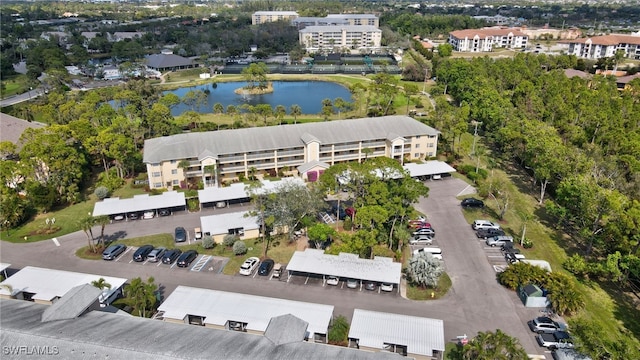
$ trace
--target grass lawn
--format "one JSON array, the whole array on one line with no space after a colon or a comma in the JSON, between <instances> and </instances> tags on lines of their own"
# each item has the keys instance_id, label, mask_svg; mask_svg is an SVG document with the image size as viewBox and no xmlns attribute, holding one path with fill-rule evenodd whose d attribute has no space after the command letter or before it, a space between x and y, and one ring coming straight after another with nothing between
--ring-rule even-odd
<instances>
[{"instance_id":1,"label":"grass lawn","mask_svg":"<svg viewBox=\"0 0 640 360\"><path fill-rule=\"evenodd\" d=\"M428 288L424 288L410 284L411 283L407 282L407 288L406 292L407 298L414 300L427 300L438 299L445 295L450 289L452 285L451 279L446 272L442 274L439 280L438 285L435 289Z\"/></svg>"},{"instance_id":2,"label":"grass lawn","mask_svg":"<svg viewBox=\"0 0 640 360\"><path fill-rule=\"evenodd\" d=\"M19 74L11 76L1 82L4 87L2 90L1 97L3 98L11 96L25 92L29 89L28 83L28 79L26 75Z\"/></svg>"}]
</instances>

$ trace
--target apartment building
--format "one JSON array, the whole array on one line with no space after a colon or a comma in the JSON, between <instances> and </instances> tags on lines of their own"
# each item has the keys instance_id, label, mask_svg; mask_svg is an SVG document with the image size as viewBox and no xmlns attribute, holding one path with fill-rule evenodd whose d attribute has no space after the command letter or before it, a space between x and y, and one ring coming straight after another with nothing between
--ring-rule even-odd
<instances>
[{"instance_id":1,"label":"apartment building","mask_svg":"<svg viewBox=\"0 0 640 360\"><path fill-rule=\"evenodd\" d=\"M528 36L516 28L496 28L469 29L450 32L448 41L453 47L454 51L471 52L490 52L496 47L511 49L523 49L527 47L528 41Z\"/></svg>"},{"instance_id":2,"label":"apartment building","mask_svg":"<svg viewBox=\"0 0 640 360\"><path fill-rule=\"evenodd\" d=\"M314 51L322 49L331 50L337 48L348 48L352 49L367 48L379 48L381 45L382 31L375 26L365 25L330 25L328 26L308 26L299 31L299 41L302 46L306 47L307 51Z\"/></svg>"},{"instance_id":3,"label":"apartment building","mask_svg":"<svg viewBox=\"0 0 640 360\"><path fill-rule=\"evenodd\" d=\"M407 116L387 116L385 117L356 119L300 124L227 130L197 133L188 133L145 140L143 161L146 165L150 187L156 189L183 186L190 182L203 182L205 187L217 186L222 182L247 177L252 173L264 173L277 174L282 171L294 172L299 165L322 163L328 166L341 162L361 161L368 157L385 156L399 161L425 159L436 155L439 131Z\"/></svg>"},{"instance_id":4,"label":"apartment building","mask_svg":"<svg viewBox=\"0 0 640 360\"><path fill-rule=\"evenodd\" d=\"M365 25L370 26L379 27L379 18L372 14L328 14L325 19L332 19L335 21L346 21L348 24L356 26L361 25Z\"/></svg>"},{"instance_id":5,"label":"apartment building","mask_svg":"<svg viewBox=\"0 0 640 360\"><path fill-rule=\"evenodd\" d=\"M598 36L565 41L568 45L567 54L576 56L581 58L592 59L597 59L615 56L616 52L620 50L624 51L624 57L640 61L640 35L627 35L613 34L611 35Z\"/></svg>"},{"instance_id":6,"label":"apartment building","mask_svg":"<svg viewBox=\"0 0 640 360\"><path fill-rule=\"evenodd\" d=\"M252 14L252 25L257 25L269 22L273 22L283 20L293 20L299 16L297 12L293 11L258 11Z\"/></svg>"}]
</instances>

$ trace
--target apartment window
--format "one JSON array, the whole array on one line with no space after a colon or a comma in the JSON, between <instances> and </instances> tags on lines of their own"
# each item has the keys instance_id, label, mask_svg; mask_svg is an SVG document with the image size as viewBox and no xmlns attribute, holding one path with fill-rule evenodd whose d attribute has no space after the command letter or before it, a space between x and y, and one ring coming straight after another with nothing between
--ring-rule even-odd
<instances>
[{"instance_id":1,"label":"apartment window","mask_svg":"<svg viewBox=\"0 0 640 360\"><path fill-rule=\"evenodd\" d=\"M151 166L160 166L160 163L152 163Z\"/></svg>"},{"instance_id":2,"label":"apartment window","mask_svg":"<svg viewBox=\"0 0 640 360\"><path fill-rule=\"evenodd\" d=\"M420 148L420 144L418 143L419 144L415 144L415 148Z\"/></svg>"},{"instance_id":3,"label":"apartment window","mask_svg":"<svg viewBox=\"0 0 640 360\"><path fill-rule=\"evenodd\" d=\"M171 160L170 163L172 164L174 164L178 161L174 160Z\"/></svg>"},{"instance_id":4,"label":"apartment window","mask_svg":"<svg viewBox=\"0 0 640 360\"><path fill-rule=\"evenodd\" d=\"M420 139L421 136L420 135L416 135L415 138L416 139Z\"/></svg>"},{"instance_id":5,"label":"apartment window","mask_svg":"<svg viewBox=\"0 0 640 360\"><path fill-rule=\"evenodd\" d=\"M161 188L162 186L162 182L158 182L154 183L154 188Z\"/></svg>"},{"instance_id":6,"label":"apartment window","mask_svg":"<svg viewBox=\"0 0 640 360\"><path fill-rule=\"evenodd\" d=\"M418 153L414 153L414 158L419 158L420 156L420 154Z\"/></svg>"},{"instance_id":7,"label":"apartment window","mask_svg":"<svg viewBox=\"0 0 640 360\"><path fill-rule=\"evenodd\" d=\"M178 170L176 169L172 169L171 172L172 175L176 175L178 172Z\"/></svg>"},{"instance_id":8,"label":"apartment window","mask_svg":"<svg viewBox=\"0 0 640 360\"><path fill-rule=\"evenodd\" d=\"M434 155L434 153L433 152L429 152L426 154L430 157L433 157Z\"/></svg>"},{"instance_id":9,"label":"apartment window","mask_svg":"<svg viewBox=\"0 0 640 360\"><path fill-rule=\"evenodd\" d=\"M171 184L175 185L179 185L179 180L173 180L173 183Z\"/></svg>"},{"instance_id":10,"label":"apartment window","mask_svg":"<svg viewBox=\"0 0 640 360\"><path fill-rule=\"evenodd\" d=\"M153 172L152 175L154 177L159 177L161 176L161 172Z\"/></svg>"},{"instance_id":11,"label":"apartment window","mask_svg":"<svg viewBox=\"0 0 640 360\"><path fill-rule=\"evenodd\" d=\"M428 143L427 146L428 148L432 148L436 145L433 143Z\"/></svg>"}]
</instances>

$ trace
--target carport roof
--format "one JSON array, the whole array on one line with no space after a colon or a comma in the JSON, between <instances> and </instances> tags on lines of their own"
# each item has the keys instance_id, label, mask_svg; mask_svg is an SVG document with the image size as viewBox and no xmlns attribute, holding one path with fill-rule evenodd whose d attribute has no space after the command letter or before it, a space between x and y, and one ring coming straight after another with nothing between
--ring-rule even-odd
<instances>
[{"instance_id":1,"label":"carport roof","mask_svg":"<svg viewBox=\"0 0 640 360\"><path fill-rule=\"evenodd\" d=\"M305 251L296 251L287 266L287 270L299 272L326 275L395 284L400 284L402 263L393 262L392 258L376 256L373 260L359 258L357 254L343 253L336 255L324 254L323 250L307 248Z\"/></svg>"},{"instance_id":2,"label":"carport roof","mask_svg":"<svg viewBox=\"0 0 640 360\"><path fill-rule=\"evenodd\" d=\"M444 352L445 348L443 320L380 312L370 311L355 308L349 332L349 338L358 340L360 346L382 350L385 343L407 346L407 352L409 356L413 354L427 356L433 356L433 350Z\"/></svg>"},{"instance_id":3,"label":"carport roof","mask_svg":"<svg viewBox=\"0 0 640 360\"><path fill-rule=\"evenodd\" d=\"M175 207L186 206L186 201L184 193L175 191L169 191L161 194L151 196L148 194L135 195L133 198L121 199L117 197L113 198L107 198L102 201L96 203L94 207L93 216L109 215L150 210L154 210L164 208L171 208Z\"/></svg>"},{"instance_id":4,"label":"carport roof","mask_svg":"<svg viewBox=\"0 0 640 360\"><path fill-rule=\"evenodd\" d=\"M247 198L251 196L246 189L247 184L241 183L236 183L226 187L210 187L198 191L198 195L200 203L209 203L214 202L235 200ZM256 191L259 193L262 192L268 192L285 183L296 183L304 185L304 181L300 178L294 177L289 177L277 181L261 180L261 190Z\"/></svg>"},{"instance_id":5,"label":"carport roof","mask_svg":"<svg viewBox=\"0 0 640 360\"><path fill-rule=\"evenodd\" d=\"M437 174L451 173L457 171L452 167L443 161L432 160L425 163L420 164L414 163L408 163L403 166L405 170L409 171L411 177L426 176Z\"/></svg>"},{"instance_id":6,"label":"carport roof","mask_svg":"<svg viewBox=\"0 0 640 360\"><path fill-rule=\"evenodd\" d=\"M4 271L5 270L11 266L11 264L4 263L0 263L0 272Z\"/></svg>"},{"instance_id":7,"label":"carport roof","mask_svg":"<svg viewBox=\"0 0 640 360\"><path fill-rule=\"evenodd\" d=\"M233 212L235 213L230 213L206 216L200 217L202 231L212 235L227 234L230 229L242 228L246 230L252 230L259 229L258 221L258 217L254 216L248 216L248 212Z\"/></svg>"},{"instance_id":8,"label":"carport roof","mask_svg":"<svg viewBox=\"0 0 640 360\"><path fill-rule=\"evenodd\" d=\"M89 284L94 281L104 278L107 283L111 285L111 290L115 291L125 284L128 279L74 272L27 266L2 282L1 284L10 285L14 293L23 292L34 293L33 300L52 301L57 297L61 297L66 294L70 290L78 285ZM0 288L0 295L9 295L12 293L4 288Z\"/></svg>"},{"instance_id":9,"label":"carport roof","mask_svg":"<svg viewBox=\"0 0 640 360\"><path fill-rule=\"evenodd\" d=\"M290 314L309 323L307 329L309 333L327 334L329 324L333 315L334 306L328 305L295 301L283 299L205 289L183 286L178 286L157 310L164 311L164 318L183 320L187 315L200 316L204 317L204 323L224 327L228 321L234 321L247 323L247 330L264 332L267 328L271 319L283 315Z\"/></svg>"}]
</instances>

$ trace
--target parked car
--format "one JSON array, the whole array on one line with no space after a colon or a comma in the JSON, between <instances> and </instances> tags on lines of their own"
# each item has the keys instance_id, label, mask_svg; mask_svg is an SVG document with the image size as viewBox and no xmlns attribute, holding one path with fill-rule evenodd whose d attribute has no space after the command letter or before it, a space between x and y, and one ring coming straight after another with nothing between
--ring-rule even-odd
<instances>
[{"instance_id":1,"label":"parked car","mask_svg":"<svg viewBox=\"0 0 640 360\"><path fill-rule=\"evenodd\" d=\"M140 214L136 212L131 212L133 213L129 213L127 216L129 220L136 220L140 218Z\"/></svg>"},{"instance_id":2,"label":"parked car","mask_svg":"<svg viewBox=\"0 0 640 360\"><path fill-rule=\"evenodd\" d=\"M505 235L505 232L501 229L491 228L488 228L484 229L478 229L476 232L476 237L486 239L490 237L497 236Z\"/></svg>"},{"instance_id":3,"label":"parked car","mask_svg":"<svg viewBox=\"0 0 640 360\"><path fill-rule=\"evenodd\" d=\"M431 176L432 180L440 180L442 179L442 175L440 174L435 174Z\"/></svg>"},{"instance_id":4,"label":"parked car","mask_svg":"<svg viewBox=\"0 0 640 360\"><path fill-rule=\"evenodd\" d=\"M552 358L555 360L591 360L591 357L578 352L571 348L566 348L564 349L554 349L552 352Z\"/></svg>"},{"instance_id":5,"label":"parked car","mask_svg":"<svg viewBox=\"0 0 640 360\"><path fill-rule=\"evenodd\" d=\"M510 236L496 236L486 239L486 245L493 247L497 246L501 246L508 242L513 242L513 238Z\"/></svg>"},{"instance_id":6,"label":"parked car","mask_svg":"<svg viewBox=\"0 0 640 360\"><path fill-rule=\"evenodd\" d=\"M115 259L127 249L126 245L120 244L115 244L117 245L112 245L108 247L104 250L102 254L102 258L105 260L113 260Z\"/></svg>"},{"instance_id":7,"label":"parked car","mask_svg":"<svg viewBox=\"0 0 640 360\"><path fill-rule=\"evenodd\" d=\"M573 343L570 335L565 331L557 331L552 333L542 333L537 335L536 339L539 345L545 347L549 349L568 348L573 348L574 344Z\"/></svg>"},{"instance_id":8,"label":"parked car","mask_svg":"<svg viewBox=\"0 0 640 360\"><path fill-rule=\"evenodd\" d=\"M199 253L195 250L189 250L181 254L177 261L177 266L180 267L187 267L197 258L198 254Z\"/></svg>"},{"instance_id":9,"label":"parked car","mask_svg":"<svg viewBox=\"0 0 640 360\"><path fill-rule=\"evenodd\" d=\"M347 279L346 284L347 288L356 289L359 285L359 281L355 279Z\"/></svg>"},{"instance_id":10,"label":"parked car","mask_svg":"<svg viewBox=\"0 0 640 360\"><path fill-rule=\"evenodd\" d=\"M525 259L525 256L521 254L512 252L506 252L505 255L505 260L509 263L514 264L512 263L516 263L523 259Z\"/></svg>"},{"instance_id":11,"label":"parked car","mask_svg":"<svg viewBox=\"0 0 640 360\"><path fill-rule=\"evenodd\" d=\"M433 228L429 227L430 228L421 228L416 230L413 234L414 237L421 235L426 235L431 237L435 237L435 231Z\"/></svg>"},{"instance_id":12,"label":"parked car","mask_svg":"<svg viewBox=\"0 0 640 360\"><path fill-rule=\"evenodd\" d=\"M527 323L531 331L539 334L544 333L553 333L557 331L562 331L566 330L566 325L557 322L548 317L538 317L527 322Z\"/></svg>"},{"instance_id":13,"label":"parked car","mask_svg":"<svg viewBox=\"0 0 640 360\"><path fill-rule=\"evenodd\" d=\"M200 227L196 227L194 230L194 240L198 240L202 239L203 235L203 234Z\"/></svg>"},{"instance_id":14,"label":"parked car","mask_svg":"<svg viewBox=\"0 0 640 360\"><path fill-rule=\"evenodd\" d=\"M364 286L366 290L373 291L375 291L377 287L377 282L367 281Z\"/></svg>"},{"instance_id":15,"label":"parked car","mask_svg":"<svg viewBox=\"0 0 640 360\"><path fill-rule=\"evenodd\" d=\"M141 262L145 260L150 252L154 249L154 245L143 245L136 250L133 255L133 260L136 262Z\"/></svg>"},{"instance_id":16,"label":"parked car","mask_svg":"<svg viewBox=\"0 0 640 360\"><path fill-rule=\"evenodd\" d=\"M275 278L280 278L281 275L283 271L283 265L279 263L278 263L274 265L273 269L273 273L272 277Z\"/></svg>"},{"instance_id":17,"label":"parked car","mask_svg":"<svg viewBox=\"0 0 640 360\"><path fill-rule=\"evenodd\" d=\"M394 284L386 283L382 283L380 286L380 290L382 291L389 292L393 291L394 286L392 285Z\"/></svg>"},{"instance_id":18,"label":"parked car","mask_svg":"<svg viewBox=\"0 0 640 360\"><path fill-rule=\"evenodd\" d=\"M258 271L258 275L263 276L268 276L274 266L274 260L270 259L266 259L264 260L263 260L259 267Z\"/></svg>"},{"instance_id":19,"label":"parked car","mask_svg":"<svg viewBox=\"0 0 640 360\"><path fill-rule=\"evenodd\" d=\"M466 207L483 208L484 206L484 202L481 200L473 198L466 198L462 200L461 205L462 207Z\"/></svg>"},{"instance_id":20,"label":"parked car","mask_svg":"<svg viewBox=\"0 0 640 360\"><path fill-rule=\"evenodd\" d=\"M162 258L162 263L165 264L172 264L182 253L183 252L179 249L170 249L172 250L167 250L164 254Z\"/></svg>"},{"instance_id":21,"label":"parked car","mask_svg":"<svg viewBox=\"0 0 640 360\"><path fill-rule=\"evenodd\" d=\"M166 250L167 249L163 247L159 247L154 249L147 255L148 262L156 262L161 261L164 254Z\"/></svg>"},{"instance_id":22,"label":"parked car","mask_svg":"<svg viewBox=\"0 0 640 360\"><path fill-rule=\"evenodd\" d=\"M422 253L426 253L430 254L435 258L441 260L443 260L442 254L442 250L440 248L434 247L427 247L415 250L414 249L413 255L418 255Z\"/></svg>"},{"instance_id":23,"label":"parked car","mask_svg":"<svg viewBox=\"0 0 640 360\"><path fill-rule=\"evenodd\" d=\"M142 219L151 219L155 217L155 211L147 211L143 213Z\"/></svg>"},{"instance_id":24,"label":"parked car","mask_svg":"<svg viewBox=\"0 0 640 360\"><path fill-rule=\"evenodd\" d=\"M474 221L471 225L474 230L491 228L500 229L500 225L487 220L474 220Z\"/></svg>"},{"instance_id":25,"label":"parked car","mask_svg":"<svg viewBox=\"0 0 640 360\"><path fill-rule=\"evenodd\" d=\"M430 236L426 235L419 235L409 240L409 244L412 245L431 245L433 241L433 240Z\"/></svg>"},{"instance_id":26,"label":"parked car","mask_svg":"<svg viewBox=\"0 0 640 360\"><path fill-rule=\"evenodd\" d=\"M259 264L260 262L259 258L255 257L251 257L247 259L246 259L240 268L239 272L241 275L250 276Z\"/></svg>"},{"instance_id":27,"label":"parked car","mask_svg":"<svg viewBox=\"0 0 640 360\"><path fill-rule=\"evenodd\" d=\"M158 211L158 215L161 216L167 216L171 215L171 211L168 209L161 209Z\"/></svg>"},{"instance_id":28,"label":"parked car","mask_svg":"<svg viewBox=\"0 0 640 360\"><path fill-rule=\"evenodd\" d=\"M409 226L410 227L415 229L426 228L431 228L431 224L425 219L420 219L416 220L411 220L408 222Z\"/></svg>"},{"instance_id":29,"label":"parked car","mask_svg":"<svg viewBox=\"0 0 640 360\"><path fill-rule=\"evenodd\" d=\"M125 219L125 214L115 214L117 215L113 215L112 218L113 221L121 221Z\"/></svg>"},{"instance_id":30,"label":"parked car","mask_svg":"<svg viewBox=\"0 0 640 360\"><path fill-rule=\"evenodd\" d=\"M328 276L326 280L327 285L337 286L339 283L339 278L335 276Z\"/></svg>"},{"instance_id":31,"label":"parked car","mask_svg":"<svg viewBox=\"0 0 640 360\"><path fill-rule=\"evenodd\" d=\"M187 236L186 231L183 227L176 227L175 230L175 242L184 242L187 240Z\"/></svg>"}]
</instances>

